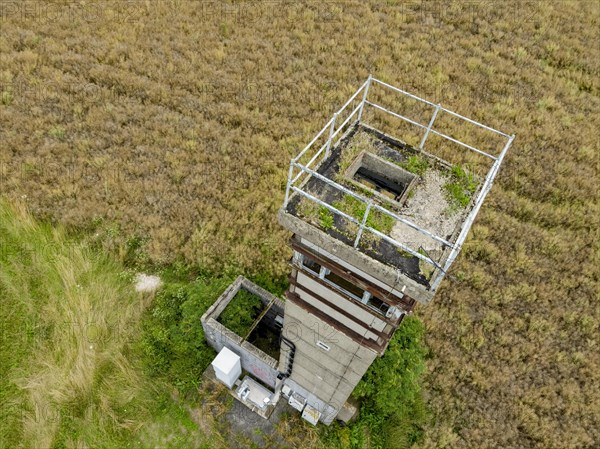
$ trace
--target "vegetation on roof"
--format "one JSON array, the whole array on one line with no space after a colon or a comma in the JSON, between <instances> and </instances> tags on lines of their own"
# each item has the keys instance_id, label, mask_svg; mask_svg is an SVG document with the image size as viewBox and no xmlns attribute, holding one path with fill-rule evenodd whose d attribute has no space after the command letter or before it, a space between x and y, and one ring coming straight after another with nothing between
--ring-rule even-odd
<instances>
[{"instance_id":1,"label":"vegetation on roof","mask_svg":"<svg viewBox=\"0 0 600 449\"><path fill-rule=\"evenodd\" d=\"M339 210L353 217L361 223L366 212L367 204L349 194L345 194L342 199L333 203L333 206ZM371 209L367 218L366 225L388 236L395 222L394 218L375 209Z\"/></svg>"},{"instance_id":2,"label":"vegetation on roof","mask_svg":"<svg viewBox=\"0 0 600 449\"><path fill-rule=\"evenodd\" d=\"M429 162L426 158L421 155L409 155L407 160L399 165L406 170L419 176L423 176L429 167Z\"/></svg>"},{"instance_id":3,"label":"vegetation on roof","mask_svg":"<svg viewBox=\"0 0 600 449\"><path fill-rule=\"evenodd\" d=\"M454 165L449 174L450 180L443 186L454 208L465 208L470 202L478 187L478 182L474 175L459 165Z\"/></svg>"}]
</instances>

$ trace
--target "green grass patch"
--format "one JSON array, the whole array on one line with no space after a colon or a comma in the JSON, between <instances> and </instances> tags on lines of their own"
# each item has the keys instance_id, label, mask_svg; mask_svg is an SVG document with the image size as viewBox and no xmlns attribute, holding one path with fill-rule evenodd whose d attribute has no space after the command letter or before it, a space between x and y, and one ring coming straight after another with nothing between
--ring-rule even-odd
<instances>
[{"instance_id":1,"label":"green grass patch","mask_svg":"<svg viewBox=\"0 0 600 449\"><path fill-rule=\"evenodd\" d=\"M359 200L352 196L347 194L340 200L333 203L333 206L345 213L362 222L367 206L363 201ZM372 209L369 214L366 223L366 225L375 229L387 235L391 232L395 221L393 218L386 214Z\"/></svg>"},{"instance_id":2,"label":"green grass patch","mask_svg":"<svg viewBox=\"0 0 600 449\"><path fill-rule=\"evenodd\" d=\"M175 265L165 269L162 275L165 285L149 307L152 296L135 294L130 273L107 254L78 239L69 237L64 230L36 222L23 208L15 207L0 199L0 425L0 448L58 448L81 447L116 448L222 448L229 447L219 435L210 435L217 427L212 409L192 417L191 409L202 407L197 390L202 372L214 355L214 351L206 345L199 317L233 279L197 277L190 282L191 272ZM178 395L174 387L193 395ZM218 401L213 401L215 407L224 408Z\"/></svg>"},{"instance_id":3,"label":"green grass patch","mask_svg":"<svg viewBox=\"0 0 600 449\"><path fill-rule=\"evenodd\" d=\"M254 322L264 307L262 302L259 297L246 290L241 288L232 299L218 318L219 322L238 335L242 337L246 336Z\"/></svg>"},{"instance_id":4,"label":"green grass patch","mask_svg":"<svg viewBox=\"0 0 600 449\"><path fill-rule=\"evenodd\" d=\"M38 223L22 208L12 206L0 198L0 326L0 439L4 447L129 447L136 429L148 418L153 401L154 387L146 383L134 346L145 301L136 294L128 277L120 266L104 254L93 251L85 244L69 238L63 230Z\"/></svg>"},{"instance_id":5,"label":"green grass patch","mask_svg":"<svg viewBox=\"0 0 600 449\"><path fill-rule=\"evenodd\" d=\"M399 165L406 170L419 176L423 176L429 167L429 161L421 155L410 155L407 160Z\"/></svg>"},{"instance_id":6,"label":"green grass patch","mask_svg":"<svg viewBox=\"0 0 600 449\"><path fill-rule=\"evenodd\" d=\"M467 206L471 200L472 196L477 189L478 184L474 175L460 166L456 165L452 167L450 174L450 181L444 185L447 195L454 208L463 208Z\"/></svg>"}]
</instances>

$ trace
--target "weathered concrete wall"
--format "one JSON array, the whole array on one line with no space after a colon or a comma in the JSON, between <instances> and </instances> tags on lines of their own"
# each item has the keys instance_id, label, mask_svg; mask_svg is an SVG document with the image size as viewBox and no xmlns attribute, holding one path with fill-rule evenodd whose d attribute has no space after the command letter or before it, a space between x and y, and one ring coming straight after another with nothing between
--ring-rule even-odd
<instances>
[{"instance_id":1,"label":"weathered concrete wall","mask_svg":"<svg viewBox=\"0 0 600 449\"><path fill-rule=\"evenodd\" d=\"M277 329L277 326L275 322L275 319L277 315L281 316L283 319L284 313L284 307L283 302L278 299L273 303L271 307L268 311L263 317L262 322L266 325L274 329Z\"/></svg>"},{"instance_id":2,"label":"weathered concrete wall","mask_svg":"<svg viewBox=\"0 0 600 449\"><path fill-rule=\"evenodd\" d=\"M284 306L282 301L270 293L252 283L241 275L233 282L201 318L201 322L207 342L218 352L225 346L240 356L242 368L266 384L274 388L277 380L278 370L278 361L231 331L216 320L241 287L258 296L265 305L272 303L272 307L265 315L274 324L274 319L277 314L283 315Z\"/></svg>"},{"instance_id":3,"label":"weathered concrete wall","mask_svg":"<svg viewBox=\"0 0 600 449\"><path fill-rule=\"evenodd\" d=\"M202 322L205 335L207 341L218 353L224 346L240 356L242 368L266 384L274 388L277 379L278 369L278 361L266 354L231 331L211 317Z\"/></svg>"},{"instance_id":4,"label":"weathered concrete wall","mask_svg":"<svg viewBox=\"0 0 600 449\"><path fill-rule=\"evenodd\" d=\"M326 424L331 424L336 417L339 411L339 408L333 407L320 399L314 394L307 390L301 385L296 382L292 379L288 378L283 383L287 385L295 392L306 398L308 404L320 411L321 413L320 421Z\"/></svg>"},{"instance_id":5,"label":"weathered concrete wall","mask_svg":"<svg viewBox=\"0 0 600 449\"><path fill-rule=\"evenodd\" d=\"M294 390L306 397L308 403L324 413L323 422L330 423L336 415L377 355L375 351L360 345L343 333L338 331L300 306L288 300L286 304L284 323L284 336L295 343L296 349L292 374L285 382ZM287 349L282 348L280 359L283 364L287 357ZM320 341L330 347L327 351L316 344Z\"/></svg>"},{"instance_id":6,"label":"weathered concrete wall","mask_svg":"<svg viewBox=\"0 0 600 449\"><path fill-rule=\"evenodd\" d=\"M305 301L325 313L333 319L350 329L362 335L367 339L377 342L378 340L378 336L369 330L367 326L363 326L359 324L317 299L313 296L301 289L296 289L296 293ZM325 292L326 295L329 292Z\"/></svg>"},{"instance_id":7,"label":"weathered concrete wall","mask_svg":"<svg viewBox=\"0 0 600 449\"><path fill-rule=\"evenodd\" d=\"M410 191L415 185L418 177L414 174L391 162L387 161L376 155L367 151L363 151L348 168L344 174L346 180L367 190L377 197L394 205L401 207L406 199ZM387 178L404 184L405 188L398 200L393 200L381 194L375 190L355 181L353 178L356 173L362 166L378 173Z\"/></svg>"}]
</instances>

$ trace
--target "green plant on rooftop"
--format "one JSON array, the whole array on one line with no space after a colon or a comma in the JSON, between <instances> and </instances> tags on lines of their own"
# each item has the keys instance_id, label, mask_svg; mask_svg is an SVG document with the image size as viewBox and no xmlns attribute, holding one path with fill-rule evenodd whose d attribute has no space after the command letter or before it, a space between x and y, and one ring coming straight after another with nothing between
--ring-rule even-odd
<instances>
[{"instance_id":1,"label":"green plant on rooftop","mask_svg":"<svg viewBox=\"0 0 600 449\"><path fill-rule=\"evenodd\" d=\"M320 225L324 230L328 230L334 227L334 219L333 214L329 209L322 205L319 209L319 215Z\"/></svg>"},{"instance_id":2,"label":"green plant on rooftop","mask_svg":"<svg viewBox=\"0 0 600 449\"><path fill-rule=\"evenodd\" d=\"M410 155L407 160L403 162L399 165L406 170L419 176L423 176L429 167L429 161L421 155Z\"/></svg>"},{"instance_id":3,"label":"green plant on rooftop","mask_svg":"<svg viewBox=\"0 0 600 449\"><path fill-rule=\"evenodd\" d=\"M324 206L320 205L313 201L306 198L301 198L296 209L298 216L305 219L314 225L322 228L323 230L328 231L334 227L334 219L333 212Z\"/></svg>"},{"instance_id":4,"label":"green plant on rooftop","mask_svg":"<svg viewBox=\"0 0 600 449\"><path fill-rule=\"evenodd\" d=\"M458 165L454 165L450 171L449 181L444 186L448 197L454 209L467 207L474 193L477 189L478 184L474 175Z\"/></svg>"},{"instance_id":5,"label":"green plant on rooftop","mask_svg":"<svg viewBox=\"0 0 600 449\"><path fill-rule=\"evenodd\" d=\"M366 203L348 194L346 194L341 200L333 203L334 207L358 220L358 221L362 222L366 209ZM394 219L388 215L376 210L371 209L366 222L366 225L384 234L389 235L394 224Z\"/></svg>"}]
</instances>

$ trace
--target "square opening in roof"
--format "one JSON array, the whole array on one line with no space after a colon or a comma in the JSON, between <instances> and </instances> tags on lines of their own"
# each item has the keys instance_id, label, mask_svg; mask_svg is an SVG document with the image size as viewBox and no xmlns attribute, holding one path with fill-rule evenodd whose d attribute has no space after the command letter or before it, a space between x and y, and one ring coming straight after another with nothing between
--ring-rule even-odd
<instances>
[{"instance_id":1,"label":"square opening in roof","mask_svg":"<svg viewBox=\"0 0 600 449\"><path fill-rule=\"evenodd\" d=\"M370 152L362 151L348 168L344 174L345 179L367 190L378 198L386 201L400 207L404 204L410 190L417 181L417 176L414 174L393 163L387 161Z\"/></svg>"}]
</instances>

